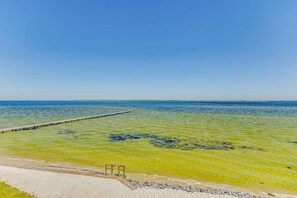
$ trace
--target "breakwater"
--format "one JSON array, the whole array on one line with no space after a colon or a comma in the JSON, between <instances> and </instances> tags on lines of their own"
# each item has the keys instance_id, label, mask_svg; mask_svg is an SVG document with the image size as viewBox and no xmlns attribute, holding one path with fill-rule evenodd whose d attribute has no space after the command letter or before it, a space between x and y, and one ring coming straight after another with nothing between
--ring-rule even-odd
<instances>
[{"instance_id":1,"label":"breakwater","mask_svg":"<svg viewBox=\"0 0 297 198\"><path fill-rule=\"evenodd\" d=\"M68 123L78 121L92 119L105 117L114 116L127 113L129 113L133 110L126 110L128 111L123 111L111 113L98 115L92 116L83 117L75 118L64 120L57 121L45 123L36 124L23 126L17 127L8 128L0 129L0 133L11 132L25 130L32 130L43 127L56 125Z\"/></svg>"}]
</instances>

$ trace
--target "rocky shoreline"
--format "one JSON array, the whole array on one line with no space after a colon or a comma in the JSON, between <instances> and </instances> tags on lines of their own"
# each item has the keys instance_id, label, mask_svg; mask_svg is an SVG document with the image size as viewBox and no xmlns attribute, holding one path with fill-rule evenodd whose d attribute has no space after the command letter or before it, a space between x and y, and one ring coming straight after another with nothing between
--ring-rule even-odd
<instances>
[{"instance_id":1,"label":"rocky shoreline","mask_svg":"<svg viewBox=\"0 0 297 198\"><path fill-rule=\"evenodd\" d=\"M183 186L171 184L164 183L150 182L141 182L136 180L130 179L127 180L133 185L140 188L148 187L152 188L163 189L170 189L181 190L189 192L196 192L207 193L217 195L227 195L242 198L264 198L264 197L253 195L249 193L232 191L221 189L205 188L201 188L190 186Z\"/></svg>"}]
</instances>

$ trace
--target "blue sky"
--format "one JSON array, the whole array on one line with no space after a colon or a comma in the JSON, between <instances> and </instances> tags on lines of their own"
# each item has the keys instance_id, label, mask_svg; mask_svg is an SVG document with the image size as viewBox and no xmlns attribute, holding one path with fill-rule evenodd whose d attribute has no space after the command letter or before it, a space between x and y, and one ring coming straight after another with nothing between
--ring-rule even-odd
<instances>
[{"instance_id":1,"label":"blue sky","mask_svg":"<svg viewBox=\"0 0 297 198\"><path fill-rule=\"evenodd\" d=\"M157 0L143 1L139 0L63 1L58 0L38 1L0 0L0 100L43 99L49 100L94 99L178 99L201 100L297 100L297 1L281 0L232 0L216 1L208 0Z\"/></svg>"}]
</instances>

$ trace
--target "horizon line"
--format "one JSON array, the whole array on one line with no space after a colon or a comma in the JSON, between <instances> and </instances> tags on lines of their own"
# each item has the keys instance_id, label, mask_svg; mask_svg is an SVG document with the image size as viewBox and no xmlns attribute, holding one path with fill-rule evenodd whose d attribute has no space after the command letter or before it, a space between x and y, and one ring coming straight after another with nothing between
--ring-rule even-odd
<instances>
[{"instance_id":1,"label":"horizon line","mask_svg":"<svg viewBox=\"0 0 297 198\"><path fill-rule=\"evenodd\" d=\"M171 102L169 101L175 102L173 101L188 102L297 102L297 98L296 100L235 100L228 99L224 100L206 100L182 99L184 100L178 99L15 99L9 100L3 99L5 100L0 99L0 102L11 101L53 101L68 101L87 102L91 102L110 101L166 101Z\"/></svg>"}]
</instances>

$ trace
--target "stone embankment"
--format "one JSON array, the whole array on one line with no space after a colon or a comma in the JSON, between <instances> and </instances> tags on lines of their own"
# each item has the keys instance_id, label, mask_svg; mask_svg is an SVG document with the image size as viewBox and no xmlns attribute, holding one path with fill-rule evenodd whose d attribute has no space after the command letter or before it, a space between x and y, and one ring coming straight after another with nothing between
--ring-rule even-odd
<instances>
[{"instance_id":1,"label":"stone embankment","mask_svg":"<svg viewBox=\"0 0 297 198\"><path fill-rule=\"evenodd\" d=\"M248 193L242 192L237 192L228 190L211 188L199 188L191 186L183 186L171 184L164 183L150 182L142 182L130 179L128 179L129 182L135 186L141 188L147 187L161 189L170 189L181 190L189 192L198 192L211 194L216 195L227 195L242 198L262 198L262 197Z\"/></svg>"}]
</instances>

